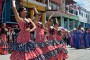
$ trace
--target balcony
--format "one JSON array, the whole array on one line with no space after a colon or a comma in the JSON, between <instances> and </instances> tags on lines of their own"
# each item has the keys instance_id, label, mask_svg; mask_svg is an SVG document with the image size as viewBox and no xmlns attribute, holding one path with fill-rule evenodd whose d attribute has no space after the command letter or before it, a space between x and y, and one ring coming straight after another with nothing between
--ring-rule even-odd
<instances>
[{"instance_id":1,"label":"balcony","mask_svg":"<svg viewBox=\"0 0 90 60\"><path fill-rule=\"evenodd\" d=\"M28 2L41 6L44 7L48 6L46 4L42 3L38 0L39 1L33 0L23 0L23 2L27 2L28 5Z\"/></svg>"},{"instance_id":2,"label":"balcony","mask_svg":"<svg viewBox=\"0 0 90 60\"><path fill-rule=\"evenodd\" d=\"M51 10L59 10L59 7L54 5L52 5L51 8Z\"/></svg>"},{"instance_id":3,"label":"balcony","mask_svg":"<svg viewBox=\"0 0 90 60\"><path fill-rule=\"evenodd\" d=\"M61 4L63 2L60 0L52 0L50 1L54 2L58 4Z\"/></svg>"},{"instance_id":4,"label":"balcony","mask_svg":"<svg viewBox=\"0 0 90 60\"><path fill-rule=\"evenodd\" d=\"M77 3L73 0L66 0L66 4L74 4Z\"/></svg>"}]
</instances>

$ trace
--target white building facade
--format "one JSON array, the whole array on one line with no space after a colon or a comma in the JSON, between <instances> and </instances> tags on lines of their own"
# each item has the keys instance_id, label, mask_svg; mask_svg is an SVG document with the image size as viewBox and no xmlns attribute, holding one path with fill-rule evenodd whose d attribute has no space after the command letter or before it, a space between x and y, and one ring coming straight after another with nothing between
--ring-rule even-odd
<instances>
[{"instance_id":1,"label":"white building facade","mask_svg":"<svg viewBox=\"0 0 90 60\"><path fill-rule=\"evenodd\" d=\"M67 3L66 7L66 11L67 13L75 15L79 17L79 23L80 21L79 25L81 25L83 27L89 27L90 23L90 12L88 11L84 8L76 4L70 4L68 5Z\"/></svg>"}]
</instances>

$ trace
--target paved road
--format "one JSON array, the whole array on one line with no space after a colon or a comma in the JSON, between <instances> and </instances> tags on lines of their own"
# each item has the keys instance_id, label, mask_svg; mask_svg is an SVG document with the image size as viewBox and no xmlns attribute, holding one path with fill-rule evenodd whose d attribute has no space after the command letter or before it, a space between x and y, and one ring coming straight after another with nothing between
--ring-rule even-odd
<instances>
[{"instance_id":1,"label":"paved road","mask_svg":"<svg viewBox=\"0 0 90 60\"><path fill-rule=\"evenodd\" d=\"M10 54L6 55L0 55L0 60L11 60L9 59L10 55Z\"/></svg>"},{"instance_id":2,"label":"paved road","mask_svg":"<svg viewBox=\"0 0 90 60\"><path fill-rule=\"evenodd\" d=\"M88 49L76 49L68 47L69 48L67 48L69 52L69 56L68 60L90 60L90 50ZM0 60L11 60L9 59L10 55L9 53L8 55L4 55L0 56Z\"/></svg>"},{"instance_id":3,"label":"paved road","mask_svg":"<svg viewBox=\"0 0 90 60\"><path fill-rule=\"evenodd\" d=\"M90 49L89 48L87 49L77 49L68 47L69 56L68 60L90 60Z\"/></svg>"}]
</instances>

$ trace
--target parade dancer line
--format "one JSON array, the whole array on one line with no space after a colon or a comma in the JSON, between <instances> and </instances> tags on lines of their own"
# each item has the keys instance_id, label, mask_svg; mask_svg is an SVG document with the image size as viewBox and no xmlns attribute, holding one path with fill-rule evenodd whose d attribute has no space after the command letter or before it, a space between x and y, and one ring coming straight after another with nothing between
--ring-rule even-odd
<instances>
[{"instance_id":1,"label":"parade dancer line","mask_svg":"<svg viewBox=\"0 0 90 60\"><path fill-rule=\"evenodd\" d=\"M63 54L59 52L65 51L63 52L66 52L66 49L61 46L62 44L58 42L60 41L56 40L56 28L55 28L51 25L54 25L52 23L52 19L51 18L49 19L48 20L46 25L47 29L48 33L47 31L48 37L48 39L49 45L53 46L52 50L54 48L53 52L55 53L51 55L54 55L52 57L47 59L48 60L63 60Z\"/></svg>"}]
</instances>

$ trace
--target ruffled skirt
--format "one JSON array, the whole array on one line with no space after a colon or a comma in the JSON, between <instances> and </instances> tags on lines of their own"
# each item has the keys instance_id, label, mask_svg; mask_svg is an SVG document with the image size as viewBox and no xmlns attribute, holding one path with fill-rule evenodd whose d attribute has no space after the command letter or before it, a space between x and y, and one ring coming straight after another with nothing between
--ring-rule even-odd
<instances>
[{"instance_id":1,"label":"ruffled skirt","mask_svg":"<svg viewBox=\"0 0 90 60\"><path fill-rule=\"evenodd\" d=\"M45 60L53 60L58 59L57 55L58 56L60 57L58 58L62 57L63 59L63 55L68 53L67 52L67 51L64 47L63 49L63 44L65 44L61 41L51 40L44 42L39 42L37 43L38 45L41 49L42 50L45 57ZM60 56L58 55L62 55Z\"/></svg>"},{"instance_id":2,"label":"ruffled skirt","mask_svg":"<svg viewBox=\"0 0 90 60\"><path fill-rule=\"evenodd\" d=\"M13 50L13 52L10 57L11 60L44 60L45 58L42 53L42 50L38 47L36 43L32 41L29 41L31 42L21 44L19 43L12 43L10 47L11 50Z\"/></svg>"},{"instance_id":3,"label":"ruffled skirt","mask_svg":"<svg viewBox=\"0 0 90 60\"><path fill-rule=\"evenodd\" d=\"M0 42L0 54L4 55L8 54L8 43L6 42Z\"/></svg>"}]
</instances>

